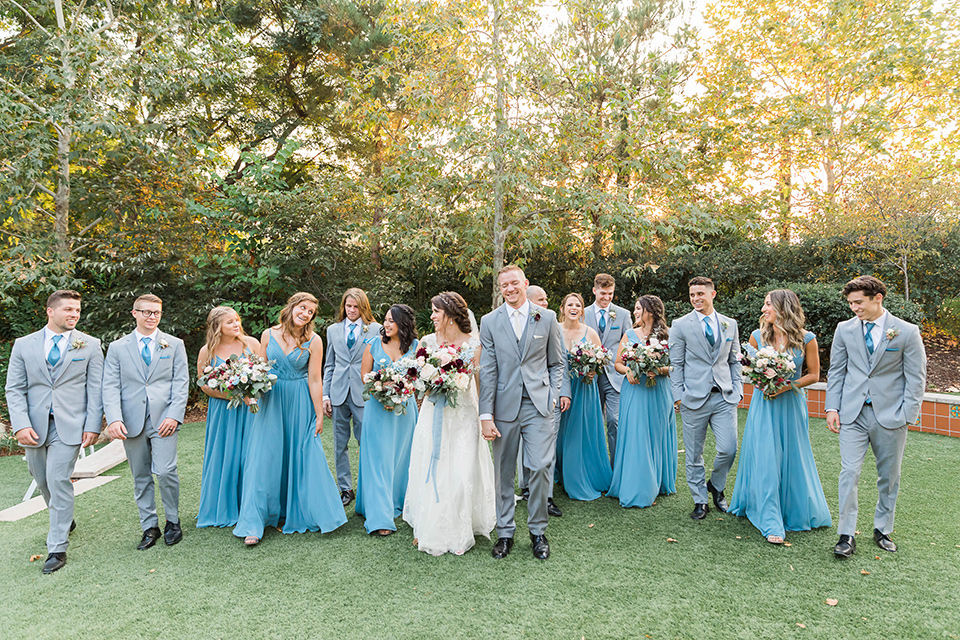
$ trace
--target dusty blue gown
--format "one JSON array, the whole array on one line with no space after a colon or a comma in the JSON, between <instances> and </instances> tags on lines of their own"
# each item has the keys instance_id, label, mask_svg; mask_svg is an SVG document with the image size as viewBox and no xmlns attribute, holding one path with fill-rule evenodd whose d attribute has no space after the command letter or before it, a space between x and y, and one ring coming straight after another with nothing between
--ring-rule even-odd
<instances>
[{"instance_id":1,"label":"dusty blue gown","mask_svg":"<svg viewBox=\"0 0 960 640\"><path fill-rule=\"evenodd\" d=\"M265 526L276 526L282 522L283 533L313 531L330 532L347 521L338 489L327 462L320 438L314 434L317 418L308 385L309 344L316 336L286 356L270 330L266 358L275 361L272 371L279 377L272 390L260 399L260 411L255 415L245 459L239 520L233 532L239 537L262 537Z\"/></svg>"},{"instance_id":2,"label":"dusty blue gown","mask_svg":"<svg viewBox=\"0 0 960 640\"><path fill-rule=\"evenodd\" d=\"M819 478L809 438L808 412L805 392L788 391L770 400L757 391L753 394L744 430L735 484L729 512L746 518L765 536L784 536L785 530L800 531L831 525L832 521ZM804 353L803 349L794 349L795 379L801 376ZM752 334L758 345L762 347L760 331L756 330ZM804 338L805 345L816 336L808 331Z\"/></svg>"},{"instance_id":3,"label":"dusty blue gown","mask_svg":"<svg viewBox=\"0 0 960 640\"><path fill-rule=\"evenodd\" d=\"M613 476L608 496L618 498L622 507L644 507L652 505L659 494L675 494L678 459L677 428L669 377L657 375L655 386L648 387L644 380L632 385L625 378L621 389L617 444L614 457ZM632 328L627 335L630 343L641 343L639 337Z\"/></svg>"},{"instance_id":4,"label":"dusty blue gown","mask_svg":"<svg viewBox=\"0 0 960 640\"><path fill-rule=\"evenodd\" d=\"M364 404L364 421L359 450L359 465L355 511L365 518L364 526L368 533L380 530L396 530L395 518L401 515L408 483L411 450L414 431L418 415L416 400L408 399L406 413L401 415L386 411L378 400L372 397ZM380 336L368 340L375 369L394 362L384 350ZM404 357L414 357L419 342L415 339Z\"/></svg>"},{"instance_id":5,"label":"dusty blue gown","mask_svg":"<svg viewBox=\"0 0 960 640\"><path fill-rule=\"evenodd\" d=\"M235 526L239 517L242 477L242 463L255 415L243 404L230 410L227 400L210 397L208 401L199 508L197 519L197 528ZM214 365L222 364L224 360L216 355Z\"/></svg>"},{"instance_id":6,"label":"dusty blue gown","mask_svg":"<svg viewBox=\"0 0 960 640\"><path fill-rule=\"evenodd\" d=\"M570 382L571 400L569 410L562 412L556 449L556 475L568 496L573 499L587 501L597 499L610 488L611 468L607 451L603 415L596 378L587 384L578 377L573 377ZM581 342L587 340L585 335Z\"/></svg>"}]
</instances>

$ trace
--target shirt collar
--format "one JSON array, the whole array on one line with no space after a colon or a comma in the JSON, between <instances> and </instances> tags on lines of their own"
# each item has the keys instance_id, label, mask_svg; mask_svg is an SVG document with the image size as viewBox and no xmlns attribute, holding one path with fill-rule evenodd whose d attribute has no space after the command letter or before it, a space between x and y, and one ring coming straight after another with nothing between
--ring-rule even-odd
<instances>
[{"instance_id":1,"label":"shirt collar","mask_svg":"<svg viewBox=\"0 0 960 640\"><path fill-rule=\"evenodd\" d=\"M154 332L148 335L142 334L136 329L134 333L138 343L141 343L143 338L150 338L151 342L150 345L157 343L157 337L159 330L155 328Z\"/></svg>"},{"instance_id":2,"label":"shirt collar","mask_svg":"<svg viewBox=\"0 0 960 640\"><path fill-rule=\"evenodd\" d=\"M508 305L507 304L508 314L512 317L514 313L519 313L521 318L525 319L529 312L531 302L527 301L519 307L516 310Z\"/></svg>"},{"instance_id":3,"label":"shirt collar","mask_svg":"<svg viewBox=\"0 0 960 640\"><path fill-rule=\"evenodd\" d=\"M54 337L59 335L64 337L68 342L72 329L62 333L57 333L51 330L48 326L44 326L44 340L52 340Z\"/></svg>"},{"instance_id":4,"label":"shirt collar","mask_svg":"<svg viewBox=\"0 0 960 640\"><path fill-rule=\"evenodd\" d=\"M875 324L875 328L882 328L886 321L886 316L888 312L884 309L881 315L877 319L870 321L863 320L860 322L865 333L866 327L867 322L872 322Z\"/></svg>"},{"instance_id":5,"label":"shirt collar","mask_svg":"<svg viewBox=\"0 0 960 640\"><path fill-rule=\"evenodd\" d=\"M710 316L705 315L698 311L699 310L694 309L694 312L697 314L699 322L702 324L703 320L707 318L713 319L717 317L717 313L715 308L713 312Z\"/></svg>"}]
</instances>

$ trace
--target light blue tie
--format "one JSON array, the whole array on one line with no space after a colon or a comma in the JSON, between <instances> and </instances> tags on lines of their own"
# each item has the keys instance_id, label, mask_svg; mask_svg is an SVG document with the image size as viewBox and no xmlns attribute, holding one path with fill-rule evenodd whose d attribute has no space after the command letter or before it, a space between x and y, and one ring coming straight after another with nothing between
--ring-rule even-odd
<instances>
[{"instance_id":1,"label":"light blue tie","mask_svg":"<svg viewBox=\"0 0 960 640\"><path fill-rule=\"evenodd\" d=\"M47 360L48 364L52 367L55 367L61 358L61 351L58 345L63 336L61 335L53 336L53 346L48 355Z\"/></svg>"},{"instance_id":2,"label":"light blue tie","mask_svg":"<svg viewBox=\"0 0 960 640\"><path fill-rule=\"evenodd\" d=\"M601 308L600 312L601 316L598 325L599 329L601 333L605 331L606 325L606 310Z\"/></svg>"},{"instance_id":3,"label":"light blue tie","mask_svg":"<svg viewBox=\"0 0 960 640\"><path fill-rule=\"evenodd\" d=\"M706 338L711 347L715 346L716 340L709 318L704 318L705 327L704 332Z\"/></svg>"},{"instance_id":4,"label":"light blue tie","mask_svg":"<svg viewBox=\"0 0 960 640\"><path fill-rule=\"evenodd\" d=\"M141 356L145 364L148 366L151 364L152 357L149 346L150 342L150 337L145 337L141 339L143 346L141 352Z\"/></svg>"},{"instance_id":5,"label":"light blue tie","mask_svg":"<svg viewBox=\"0 0 960 640\"><path fill-rule=\"evenodd\" d=\"M874 342L872 336L872 330L876 323L870 322L865 323L866 332L864 337L866 346L868 351L870 355L873 355L875 348Z\"/></svg>"},{"instance_id":6,"label":"light blue tie","mask_svg":"<svg viewBox=\"0 0 960 640\"><path fill-rule=\"evenodd\" d=\"M352 349L356 342L355 332L356 325L355 323L350 325L350 331L346 343L349 349Z\"/></svg>"}]
</instances>

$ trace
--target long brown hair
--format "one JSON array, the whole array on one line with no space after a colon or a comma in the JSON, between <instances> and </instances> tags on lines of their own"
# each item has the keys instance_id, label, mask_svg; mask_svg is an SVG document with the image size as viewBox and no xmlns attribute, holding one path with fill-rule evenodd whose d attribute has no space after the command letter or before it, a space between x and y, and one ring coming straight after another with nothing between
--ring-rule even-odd
<instances>
[{"instance_id":1,"label":"long brown hair","mask_svg":"<svg viewBox=\"0 0 960 640\"><path fill-rule=\"evenodd\" d=\"M761 316L760 320L761 340L766 345L775 345L775 329L779 329L785 336L787 341L787 347L793 347L803 349L805 332L805 316L798 297L793 291L783 289L772 290L767 294L776 314L775 320L771 323Z\"/></svg>"},{"instance_id":2,"label":"long brown hair","mask_svg":"<svg viewBox=\"0 0 960 640\"><path fill-rule=\"evenodd\" d=\"M461 332L466 334L470 334L472 330L467 304L459 293L447 291L438 294L431 299L431 304L435 307L443 311L446 316L456 324Z\"/></svg>"},{"instance_id":3,"label":"long brown hair","mask_svg":"<svg viewBox=\"0 0 960 640\"><path fill-rule=\"evenodd\" d=\"M314 322L315 316L305 325L301 328L296 327L293 322L293 310L299 305L304 302L310 302L317 306L318 302L316 297L309 293L305 292L297 292L289 298L286 305L281 311L279 315L278 322L282 331L285 331L296 340L298 348L303 349L302 345L310 339L311 335L314 331Z\"/></svg>"},{"instance_id":4,"label":"long brown hair","mask_svg":"<svg viewBox=\"0 0 960 640\"><path fill-rule=\"evenodd\" d=\"M572 297L578 299L581 305L581 314L578 321L581 325L585 322L584 317L585 303L583 298L579 293L574 292L566 294L560 303L560 313L562 321L566 321L565 305L568 299Z\"/></svg>"},{"instance_id":5,"label":"long brown hair","mask_svg":"<svg viewBox=\"0 0 960 640\"><path fill-rule=\"evenodd\" d=\"M360 316L364 323L368 324L374 322L375 320L367 295L362 289L353 287L346 290L342 296L338 310L336 320L338 322L342 321L346 316L345 305L348 298L352 298L358 305L360 312Z\"/></svg>"},{"instance_id":6,"label":"long brown hair","mask_svg":"<svg viewBox=\"0 0 960 640\"><path fill-rule=\"evenodd\" d=\"M240 321L239 314L232 308L225 306L217 306L209 311L206 321L206 347L208 351L209 360L213 361L215 357L214 353L222 339L222 325L225 318L232 314ZM243 330L241 322L240 329L240 337L241 341L246 334Z\"/></svg>"},{"instance_id":7,"label":"long brown hair","mask_svg":"<svg viewBox=\"0 0 960 640\"><path fill-rule=\"evenodd\" d=\"M651 330L651 334L661 341L667 340L669 332L666 322L665 315L665 307L662 301L658 296L652 295L642 295L637 301L643 310L653 316L653 321Z\"/></svg>"}]
</instances>

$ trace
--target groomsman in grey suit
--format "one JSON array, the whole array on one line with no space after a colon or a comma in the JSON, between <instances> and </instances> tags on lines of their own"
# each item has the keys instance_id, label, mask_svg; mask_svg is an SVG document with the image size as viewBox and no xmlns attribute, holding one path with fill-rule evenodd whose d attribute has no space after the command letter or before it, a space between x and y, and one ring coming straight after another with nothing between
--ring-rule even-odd
<instances>
[{"instance_id":1,"label":"groomsman in grey suit","mask_svg":"<svg viewBox=\"0 0 960 640\"><path fill-rule=\"evenodd\" d=\"M615 280L610 274L600 273L595 276L593 291L596 301L584 310L583 321L598 333L602 345L616 355L621 339L632 326L632 313L625 308L612 304L615 290ZM596 378L606 423L608 452L612 464L615 453L619 413L620 393L624 376L616 371L611 361Z\"/></svg>"},{"instance_id":2,"label":"groomsman in grey suit","mask_svg":"<svg viewBox=\"0 0 960 640\"><path fill-rule=\"evenodd\" d=\"M362 397L363 385L360 372L365 338L378 335L381 325L375 322L368 299L364 291L358 288L350 288L342 296L336 323L327 327L327 350L323 373L323 387L325 394L323 400L324 415L334 421L334 446L337 481L343 506L347 506L355 497L352 482L348 453L352 419L354 437L359 446L362 427L364 402Z\"/></svg>"},{"instance_id":3,"label":"groomsman in grey suit","mask_svg":"<svg viewBox=\"0 0 960 640\"><path fill-rule=\"evenodd\" d=\"M527 289L527 298L532 304L544 309L548 309L548 299L545 290L541 287L534 285L529 285ZM518 452L520 472L519 488L521 489L521 499L529 499L529 487L530 469L523 463L522 446ZM554 501L554 489L555 483L551 481L548 494L548 515L552 517L562 517L562 512ZM561 411L559 405L554 409L554 428L558 432L559 428ZM554 447L554 465L556 450Z\"/></svg>"},{"instance_id":4,"label":"groomsman in grey suit","mask_svg":"<svg viewBox=\"0 0 960 640\"><path fill-rule=\"evenodd\" d=\"M163 537L168 546L178 543L183 537L179 516L179 479L177 469L177 433L183 420L188 396L189 373L183 340L157 330L162 314L162 300L153 294L139 296L134 302L132 314L136 320L135 331L111 343L107 352L103 378L103 400L108 436L122 440L134 481L134 488L143 534L137 550L145 550L153 546L161 536L155 498L154 473L157 478L166 519Z\"/></svg>"},{"instance_id":5,"label":"groomsman in grey suit","mask_svg":"<svg viewBox=\"0 0 960 640\"><path fill-rule=\"evenodd\" d=\"M70 480L80 449L94 444L100 432L102 419L101 384L103 357L99 340L75 329L81 310L81 296L77 291L59 290L49 296L46 309L48 321L43 329L16 340L10 356L5 390L12 426L16 439L25 449L28 467L48 507L50 525L47 539L48 555L41 573L51 574L65 566L69 532L74 529L74 490Z\"/></svg>"},{"instance_id":6,"label":"groomsman in grey suit","mask_svg":"<svg viewBox=\"0 0 960 640\"><path fill-rule=\"evenodd\" d=\"M694 311L672 322L669 339L669 352L672 367L671 383L675 404L679 407L683 426L687 480L695 505L690 518L702 521L708 512L707 493L711 494L716 508L723 513L728 507L724 494L727 477L735 458L737 449L737 406L742 398L742 386L739 333L736 321L717 312L713 303L717 293L711 278L699 276L689 280L689 295ZM703 450L708 424L712 430L717 445L710 481L706 481Z\"/></svg>"},{"instance_id":7,"label":"groomsman in grey suit","mask_svg":"<svg viewBox=\"0 0 960 640\"><path fill-rule=\"evenodd\" d=\"M858 510L858 483L868 445L872 448L876 460L878 497L874 518L873 540L883 550L894 553L898 548L890 538L894 525L894 516L908 426L916 423L919 417L926 383L926 356L918 327L894 316L884 309L883 302L887 289L881 281L871 276L862 276L847 283L842 291L856 317L838 324L832 345L825 403L828 429L839 434L841 465L839 480L839 540L834 549L834 555L847 558L854 553Z\"/></svg>"},{"instance_id":8,"label":"groomsman in grey suit","mask_svg":"<svg viewBox=\"0 0 960 640\"><path fill-rule=\"evenodd\" d=\"M512 550L516 525L514 488L518 449L522 443L525 463L530 469L530 494L528 506L528 524L534 556L539 559L549 558L549 546L545 533L548 518L547 507L549 486L553 481L556 439L553 416L555 405L567 410L570 400L569 382L564 375L564 348L561 332L554 313L531 304L526 297L528 282L519 266L507 265L498 272L498 281L505 303L482 318L480 328L479 411L483 437L492 442L495 472L498 539L492 551L493 558L505 558Z\"/></svg>"}]
</instances>

